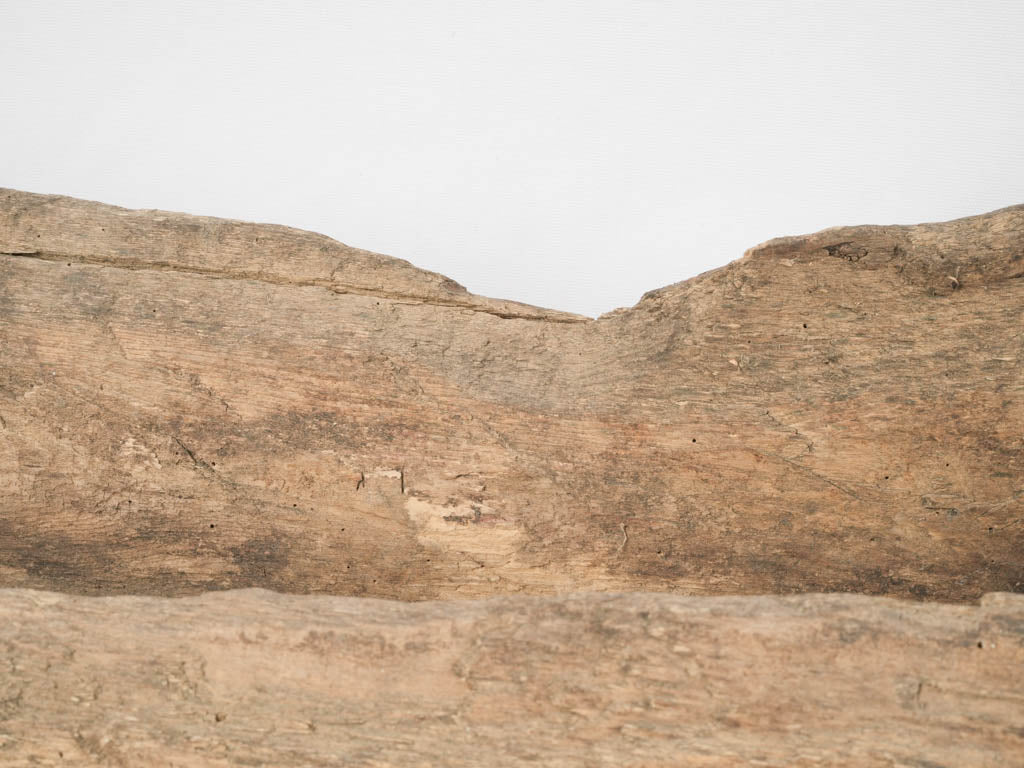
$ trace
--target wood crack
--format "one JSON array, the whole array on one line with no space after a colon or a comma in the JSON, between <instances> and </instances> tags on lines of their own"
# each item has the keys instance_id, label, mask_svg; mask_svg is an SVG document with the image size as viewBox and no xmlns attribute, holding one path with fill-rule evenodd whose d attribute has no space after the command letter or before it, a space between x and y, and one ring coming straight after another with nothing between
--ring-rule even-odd
<instances>
[{"instance_id":1,"label":"wood crack","mask_svg":"<svg viewBox=\"0 0 1024 768\"><path fill-rule=\"evenodd\" d=\"M214 279L247 280L288 287L319 287L340 295L351 294L383 299L410 305L425 305L467 310L491 315L500 318L571 324L591 322L590 318L580 317L539 309L535 315L528 312L507 311L480 305L471 301L447 300L410 293L377 289L340 282L331 278L296 279L270 275L263 271L229 270L196 266L187 266L164 261L145 261L133 259L114 259L94 255L68 254L44 251L0 251L0 256L28 258L51 262L63 262L137 271L173 272Z\"/></svg>"}]
</instances>

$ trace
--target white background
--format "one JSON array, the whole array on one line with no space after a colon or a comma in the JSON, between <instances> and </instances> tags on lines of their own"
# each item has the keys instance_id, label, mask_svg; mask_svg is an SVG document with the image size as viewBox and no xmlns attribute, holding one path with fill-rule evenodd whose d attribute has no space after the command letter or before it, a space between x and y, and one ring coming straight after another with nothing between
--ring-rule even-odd
<instances>
[{"instance_id":1,"label":"white background","mask_svg":"<svg viewBox=\"0 0 1024 768\"><path fill-rule=\"evenodd\" d=\"M594 1L498 2L55 2L0 0L0 186L88 198L130 207L155 208L280 223L310 229L447 274L475 292L593 315L635 302L643 292L724 264L763 239L836 225L944 220L1024 202L1024 2L921 2L917 1L715 2Z\"/></svg>"}]
</instances>

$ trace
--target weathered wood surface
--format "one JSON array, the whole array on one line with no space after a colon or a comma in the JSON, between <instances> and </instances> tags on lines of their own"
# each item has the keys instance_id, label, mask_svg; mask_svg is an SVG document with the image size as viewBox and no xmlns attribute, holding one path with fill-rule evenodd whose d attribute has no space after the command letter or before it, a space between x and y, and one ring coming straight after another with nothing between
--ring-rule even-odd
<instances>
[{"instance_id":1,"label":"weathered wood surface","mask_svg":"<svg viewBox=\"0 0 1024 768\"><path fill-rule=\"evenodd\" d=\"M1024 765L1024 596L992 593L977 606L921 603L852 595L769 597L691 597L663 594L602 594L412 603L326 596L295 596L250 589L183 598L67 596L29 590L0 590L0 764L7 766L80 765L165 766L497 766L531 764L558 766L913 766L917 768Z\"/></svg>"},{"instance_id":2,"label":"weathered wood surface","mask_svg":"<svg viewBox=\"0 0 1024 768\"><path fill-rule=\"evenodd\" d=\"M592 590L650 590L693 594L848 591L961 601L992 591L1020 591L1024 579L1024 205L950 223L904 227L854 227L771 241L724 268L648 294L636 306L595 320L473 296L446 278L309 233L278 227L146 211L4 190L0 201L0 584L96 594L182 594L236 587L419 599Z\"/></svg>"}]
</instances>

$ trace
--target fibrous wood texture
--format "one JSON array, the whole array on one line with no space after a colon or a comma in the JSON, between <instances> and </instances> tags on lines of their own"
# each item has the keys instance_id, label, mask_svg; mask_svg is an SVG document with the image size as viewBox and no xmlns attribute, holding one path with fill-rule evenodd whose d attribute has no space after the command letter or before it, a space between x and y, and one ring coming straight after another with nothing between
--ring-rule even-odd
<instances>
[{"instance_id":1,"label":"fibrous wood texture","mask_svg":"<svg viewBox=\"0 0 1024 768\"><path fill-rule=\"evenodd\" d=\"M914 603L865 596L691 597L662 594L538 596L406 604L368 599L283 595L249 589L180 599L64 596L28 590L4 590L0 610L0 763L6 766L81 765L164 766L513 766L843 766L939 768L1021 766L1024 757L1024 595L986 595L979 607Z\"/></svg>"},{"instance_id":2,"label":"fibrous wood texture","mask_svg":"<svg viewBox=\"0 0 1024 768\"><path fill-rule=\"evenodd\" d=\"M279 227L147 211L5 190L0 198L0 585L93 594L145 593L171 595L247 586L412 600L577 590L649 590L691 594L847 591L964 601L991 591L1020 591L1024 580L1024 374L1024 206L939 225L843 228L768 242L724 268L648 294L634 307L592 319L474 296L446 278L309 233Z\"/></svg>"},{"instance_id":3,"label":"fibrous wood texture","mask_svg":"<svg viewBox=\"0 0 1024 768\"><path fill-rule=\"evenodd\" d=\"M448 278L301 231L0 190L0 588L0 765L318 765L801 766L1017 766L1024 762L1024 595L1024 504L1024 205L941 225L843 228L765 243L727 267L648 294L636 306L593 319L472 295ZM959 605L846 595L714 597L721 593L849 591L967 603ZM401 604L372 599L484 598Z\"/></svg>"}]
</instances>

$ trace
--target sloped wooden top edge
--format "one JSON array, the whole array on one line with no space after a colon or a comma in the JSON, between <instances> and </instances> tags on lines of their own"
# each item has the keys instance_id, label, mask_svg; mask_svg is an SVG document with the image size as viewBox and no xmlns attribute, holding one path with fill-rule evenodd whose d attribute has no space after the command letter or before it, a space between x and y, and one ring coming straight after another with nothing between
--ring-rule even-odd
<instances>
[{"instance_id":1,"label":"sloped wooden top edge","mask_svg":"<svg viewBox=\"0 0 1024 768\"><path fill-rule=\"evenodd\" d=\"M418 302L486 313L503 318L575 323L591 320L584 316L532 306L524 303L473 295L457 282L441 274L418 268L405 260L352 247L324 235L287 226L148 209L136 210L59 195L48 195L0 188L0 254L48 260L87 263L117 268L174 271L218 278L253 280L285 285L322 287L335 293L367 295L392 300Z\"/></svg>"},{"instance_id":2,"label":"sloped wooden top edge","mask_svg":"<svg viewBox=\"0 0 1024 768\"><path fill-rule=\"evenodd\" d=\"M122 268L178 271L220 278L249 279L288 285L316 285L340 294L351 293L487 313L501 318L587 324L592 318L514 301L478 296L444 275L419 268L405 260L352 247L323 235L280 225L146 209L135 210L61 195L50 195L0 188L0 253L56 261L82 262ZM833 263L837 259L868 269L891 267L928 290L950 290L1024 276L1024 203L952 221L911 225L864 225L828 228L812 234L774 238L751 248L727 266L769 260ZM725 267L648 292L634 307L615 309L598 319L618 316L691 288Z\"/></svg>"}]
</instances>

